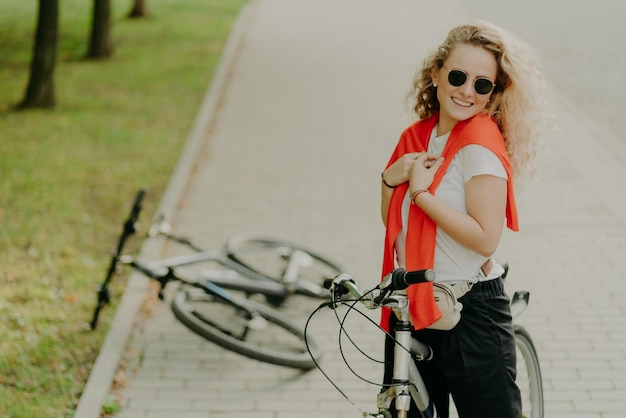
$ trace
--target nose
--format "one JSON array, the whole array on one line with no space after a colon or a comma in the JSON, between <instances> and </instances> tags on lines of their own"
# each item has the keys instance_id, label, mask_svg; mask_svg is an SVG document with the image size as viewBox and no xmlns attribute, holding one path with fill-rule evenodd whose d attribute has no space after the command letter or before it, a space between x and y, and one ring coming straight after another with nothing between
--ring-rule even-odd
<instances>
[{"instance_id":1,"label":"nose","mask_svg":"<svg viewBox=\"0 0 626 418\"><path fill-rule=\"evenodd\" d=\"M463 84L463 85L459 87L463 95L467 97L473 95L474 89L473 84L473 80L469 79Z\"/></svg>"}]
</instances>

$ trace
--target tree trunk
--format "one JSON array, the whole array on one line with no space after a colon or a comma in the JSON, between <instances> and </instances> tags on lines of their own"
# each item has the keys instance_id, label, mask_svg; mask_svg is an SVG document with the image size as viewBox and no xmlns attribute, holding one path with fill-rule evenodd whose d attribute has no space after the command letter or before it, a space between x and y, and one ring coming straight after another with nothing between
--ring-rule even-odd
<instances>
[{"instance_id":1,"label":"tree trunk","mask_svg":"<svg viewBox=\"0 0 626 418\"><path fill-rule=\"evenodd\" d=\"M129 18L140 18L147 17L148 13L147 11L146 0L133 0L133 5L128 15Z\"/></svg>"},{"instance_id":2,"label":"tree trunk","mask_svg":"<svg viewBox=\"0 0 626 418\"><path fill-rule=\"evenodd\" d=\"M58 31L59 9L58 0L39 0L38 15L34 49L29 82L25 96L22 102L17 105L18 109L31 108L52 108L56 105L54 82L54 71L56 63Z\"/></svg>"},{"instance_id":3,"label":"tree trunk","mask_svg":"<svg viewBox=\"0 0 626 418\"><path fill-rule=\"evenodd\" d=\"M113 52L113 44L111 38L111 4L110 0L94 0L93 15L91 33L88 53L86 58L93 59L109 58Z\"/></svg>"}]
</instances>

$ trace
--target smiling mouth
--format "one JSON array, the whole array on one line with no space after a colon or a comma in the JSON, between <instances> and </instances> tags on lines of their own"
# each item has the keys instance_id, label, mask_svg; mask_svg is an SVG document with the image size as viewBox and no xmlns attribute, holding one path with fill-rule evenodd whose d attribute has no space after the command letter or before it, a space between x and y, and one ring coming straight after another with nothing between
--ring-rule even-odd
<instances>
[{"instance_id":1,"label":"smiling mouth","mask_svg":"<svg viewBox=\"0 0 626 418\"><path fill-rule=\"evenodd\" d=\"M469 107L473 105L473 103L467 102L464 101L454 97L452 97L451 100L456 104L463 107Z\"/></svg>"}]
</instances>

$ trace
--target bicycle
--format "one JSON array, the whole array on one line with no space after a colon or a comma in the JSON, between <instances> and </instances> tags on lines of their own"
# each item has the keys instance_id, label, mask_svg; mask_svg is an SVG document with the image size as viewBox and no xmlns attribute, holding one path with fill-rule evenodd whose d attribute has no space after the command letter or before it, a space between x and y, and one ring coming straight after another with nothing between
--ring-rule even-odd
<instances>
[{"instance_id":1,"label":"bicycle","mask_svg":"<svg viewBox=\"0 0 626 418\"><path fill-rule=\"evenodd\" d=\"M130 255L123 255L122 251L129 237L138 230L138 218L145 192L141 190L137 195L114 252L104 281L99 287L96 307L90 324L92 329L96 328L101 310L110 300L109 285L119 266L127 265L159 283L159 298L163 300L165 287L173 280L182 284L171 300L171 308L177 319L195 333L227 349L248 357L268 363L306 370L316 366L309 354L311 349L305 340L303 327L297 324L287 316L268 306L250 299L252 295L263 295L272 300L283 300L290 294L285 286L226 257L223 251L202 251L146 262L140 261ZM202 263L218 267L199 271L183 268ZM313 341L312 350L318 355L322 355L321 348ZM235 295L233 291L242 293L246 296Z\"/></svg>"},{"instance_id":2,"label":"bicycle","mask_svg":"<svg viewBox=\"0 0 626 418\"><path fill-rule=\"evenodd\" d=\"M268 297L266 301L275 306L281 306L290 295L300 295L313 298L326 299L330 298L329 290L324 287L324 281L337 275L344 270L339 263L304 246L289 241L257 235L239 234L228 239L222 250L224 256L228 258L233 263L225 262L233 269L243 275L263 281L277 282L285 287L286 295L279 297ZM172 233L169 224L160 217L151 227L148 233L149 237L163 236L168 239L192 249L196 253L189 256L191 261L202 260L208 251L193 242L188 238ZM210 258L215 257L213 252Z\"/></svg>"},{"instance_id":3,"label":"bicycle","mask_svg":"<svg viewBox=\"0 0 626 418\"><path fill-rule=\"evenodd\" d=\"M423 418L438 418L437 411L430 397L417 367L417 362L432 360L433 354L431 348L413 337L407 298L405 290L411 284L433 281L435 276L432 270L409 272L403 269L396 269L382 280L377 286L366 292L361 292L350 275L343 273L327 283L333 297L330 303L322 305L310 315L307 326L314 315L327 305L335 311L341 305L347 306L348 310L343 318L337 316L340 326L340 337L344 331L344 322L348 314L355 310L364 315L355 305L360 303L370 310L386 307L391 308L397 319L396 325L389 335L394 340L393 371L392 383L383 385L377 396L378 412L370 413L360 410L317 364L318 368L336 389L354 406L361 411L364 417L389 418L393 416L391 410L395 409L398 418L406 418L412 400ZM523 418L543 418L543 390L538 356L530 335L522 326L514 324L517 353L517 383L522 393ZM520 291L515 293L511 301L512 313L516 319L528 306L529 292ZM348 300L343 297L347 294L351 295L356 299ZM354 345L354 341L348 336L349 341ZM365 353L357 347L361 354Z\"/></svg>"}]
</instances>

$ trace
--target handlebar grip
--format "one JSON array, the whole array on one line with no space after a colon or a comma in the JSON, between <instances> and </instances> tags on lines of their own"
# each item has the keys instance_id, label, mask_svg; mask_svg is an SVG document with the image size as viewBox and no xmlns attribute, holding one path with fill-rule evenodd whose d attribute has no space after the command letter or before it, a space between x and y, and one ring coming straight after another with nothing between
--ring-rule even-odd
<instances>
[{"instance_id":1,"label":"handlebar grip","mask_svg":"<svg viewBox=\"0 0 626 418\"><path fill-rule=\"evenodd\" d=\"M355 284L354 279L348 274L343 273L338 275L332 279L326 279L324 282L324 287L330 290L332 294L334 294L335 298L339 298L343 295L350 293L350 288L345 286L348 283Z\"/></svg>"},{"instance_id":2,"label":"handlebar grip","mask_svg":"<svg viewBox=\"0 0 626 418\"><path fill-rule=\"evenodd\" d=\"M396 290L401 290L405 289L412 284L414 284L434 281L435 277L435 273L433 269L428 269L413 271L407 271L402 268L398 268L392 272L392 287Z\"/></svg>"}]
</instances>

